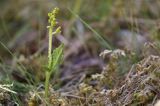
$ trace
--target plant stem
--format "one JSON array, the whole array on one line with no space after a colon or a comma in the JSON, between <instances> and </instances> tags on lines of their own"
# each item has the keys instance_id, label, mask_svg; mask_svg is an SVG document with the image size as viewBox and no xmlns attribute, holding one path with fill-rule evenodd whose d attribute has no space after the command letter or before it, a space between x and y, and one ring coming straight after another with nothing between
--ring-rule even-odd
<instances>
[{"instance_id":1,"label":"plant stem","mask_svg":"<svg viewBox=\"0 0 160 106\"><path fill-rule=\"evenodd\" d=\"M53 30L51 26L49 29L49 37L48 50L48 70L46 72L45 87L45 97L47 98L48 97L49 87L50 73L51 70L50 69L52 61L52 55L51 57L52 53L52 32Z\"/></svg>"},{"instance_id":2,"label":"plant stem","mask_svg":"<svg viewBox=\"0 0 160 106\"><path fill-rule=\"evenodd\" d=\"M49 37L48 50L48 61L49 59L48 64L48 68L50 69L52 61L52 55L51 57L52 51L52 34L53 30L51 26L49 29ZM50 70L49 69L49 71L50 71Z\"/></svg>"},{"instance_id":3,"label":"plant stem","mask_svg":"<svg viewBox=\"0 0 160 106\"><path fill-rule=\"evenodd\" d=\"M46 75L45 86L45 97L47 98L48 97L49 85L50 73L51 72L46 71Z\"/></svg>"}]
</instances>

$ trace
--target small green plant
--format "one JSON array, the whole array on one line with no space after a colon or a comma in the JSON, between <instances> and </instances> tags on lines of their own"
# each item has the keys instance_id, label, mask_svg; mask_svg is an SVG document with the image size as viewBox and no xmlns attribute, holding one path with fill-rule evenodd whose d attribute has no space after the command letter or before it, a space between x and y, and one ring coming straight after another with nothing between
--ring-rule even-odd
<instances>
[{"instance_id":1,"label":"small green plant","mask_svg":"<svg viewBox=\"0 0 160 106\"><path fill-rule=\"evenodd\" d=\"M57 25L56 16L59 10L60 9L56 8L54 10L49 13L48 14L49 19L48 20L49 26L47 26L49 34L48 50L48 62L46 71L45 75L46 73L45 86L45 95L46 99L48 97L49 87L49 81L52 74L53 73L56 71L62 60L63 54L63 47L64 47L62 43L59 47L55 48L52 52L52 37L61 32L61 27L58 27L56 28Z\"/></svg>"}]
</instances>

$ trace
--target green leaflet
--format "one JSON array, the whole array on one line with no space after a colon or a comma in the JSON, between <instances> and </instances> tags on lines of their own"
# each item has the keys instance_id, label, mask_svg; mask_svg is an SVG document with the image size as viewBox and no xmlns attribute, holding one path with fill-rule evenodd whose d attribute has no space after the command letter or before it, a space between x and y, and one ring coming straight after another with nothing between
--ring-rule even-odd
<instances>
[{"instance_id":1,"label":"green leaflet","mask_svg":"<svg viewBox=\"0 0 160 106\"><path fill-rule=\"evenodd\" d=\"M51 67L48 68L51 70L51 73L55 71L61 63L63 58L63 54L64 44L61 44L60 46L53 50L52 54L52 58Z\"/></svg>"}]
</instances>

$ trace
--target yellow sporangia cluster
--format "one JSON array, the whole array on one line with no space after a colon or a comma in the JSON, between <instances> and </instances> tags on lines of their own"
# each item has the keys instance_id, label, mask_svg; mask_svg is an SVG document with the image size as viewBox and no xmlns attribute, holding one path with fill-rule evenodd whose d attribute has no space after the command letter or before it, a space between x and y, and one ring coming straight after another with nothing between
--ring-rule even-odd
<instances>
[{"instance_id":1,"label":"yellow sporangia cluster","mask_svg":"<svg viewBox=\"0 0 160 106\"><path fill-rule=\"evenodd\" d=\"M49 11L48 16L49 17L48 22L50 25L50 27L52 27L56 26L57 22L56 21L56 16L59 11L59 8L57 8L53 9L50 13Z\"/></svg>"}]
</instances>

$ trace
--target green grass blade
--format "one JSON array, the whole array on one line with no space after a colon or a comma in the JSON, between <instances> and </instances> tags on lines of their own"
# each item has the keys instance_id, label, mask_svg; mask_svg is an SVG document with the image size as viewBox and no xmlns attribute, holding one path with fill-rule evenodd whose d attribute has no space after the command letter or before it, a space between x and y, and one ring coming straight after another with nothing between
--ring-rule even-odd
<instances>
[{"instance_id":1,"label":"green grass blade","mask_svg":"<svg viewBox=\"0 0 160 106\"><path fill-rule=\"evenodd\" d=\"M94 36L97 41L103 46L109 49L112 49L112 47L101 35L88 24L80 17L75 13L71 10L69 8L69 10L74 16L75 14L75 18L76 17L88 28L95 34Z\"/></svg>"}]
</instances>

